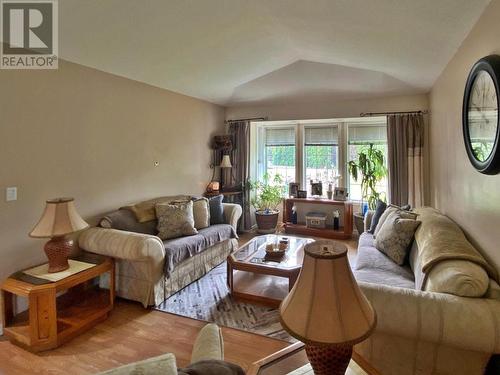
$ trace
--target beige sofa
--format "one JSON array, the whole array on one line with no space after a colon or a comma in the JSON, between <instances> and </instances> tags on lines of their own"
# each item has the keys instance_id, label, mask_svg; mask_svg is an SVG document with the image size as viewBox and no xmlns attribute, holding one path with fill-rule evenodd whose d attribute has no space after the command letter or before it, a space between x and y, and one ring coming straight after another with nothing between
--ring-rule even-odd
<instances>
[{"instance_id":1,"label":"beige sofa","mask_svg":"<svg viewBox=\"0 0 500 375\"><path fill-rule=\"evenodd\" d=\"M116 292L118 296L140 302L146 307L152 305L158 305L170 296L207 273L216 266L226 260L227 256L237 248L238 242L236 238L230 238L219 241L197 253L190 256L178 264L169 273L165 272L166 252L166 243L154 234L138 233L132 223L134 232L109 228L95 227L86 230L79 236L79 248L94 253L110 256L116 259ZM241 206L234 204L223 203L224 217L224 222L232 227L236 232L237 224L242 212ZM109 279L102 277L100 286L105 287L109 286ZM120 209L120 215L128 211ZM154 223L151 223L151 228L155 228Z\"/></svg>"},{"instance_id":2,"label":"beige sofa","mask_svg":"<svg viewBox=\"0 0 500 375\"><path fill-rule=\"evenodd\" d=\"M419 263L427 256L421 249L425 246L436 246L441 255L458 248L471 246L457 225L445 216L430 207L416 210L422 223L416 233L414 244L410 253L410 264L401 268L373 247L373 236L365 232L361 235L358 250L358 259L353 271L363 291L377 312L377 327L368 340L356 345L355 350L382 374L389 375L437 374L464 375L483 374L487 363L492 354L500 352L500 288L495 279L495 271L490 268L485 269L477 263L483 263L479 258L460 255L461 259L448 259L444 257L428 270ZM368 214L366 224L369 228L371 214Z\"/></svg>"}]
</instances>

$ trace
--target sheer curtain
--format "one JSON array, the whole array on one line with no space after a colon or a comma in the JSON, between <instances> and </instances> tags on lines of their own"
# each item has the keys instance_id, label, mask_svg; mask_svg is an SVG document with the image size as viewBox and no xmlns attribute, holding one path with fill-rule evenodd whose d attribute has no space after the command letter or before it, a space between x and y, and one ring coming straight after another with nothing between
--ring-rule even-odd
<instances>
[{"instance_id":1,"label":"sheer curtain","mask_svg":"<svg viewBox=\"0 0 500 375\"><path fill-rule=\"evenodd\" d=\"M241 187L242 191L241 205L243 211L239 226L241 230L250 230L252 225L251 219L250 202L248 184L250 168L250 121L234 121L229 124L229 133L233 139L233 149L231 153L232 168L231 175L232 180L230 185Z\"/></svg>"},{"instance_id":2,"label":"sheer curtain","mask_svg":"<svg viewBox=\"0 0 500 375\"><path fill-rule=\"evenodd\" d=\"M424 144L424 122L422 114L397 114L387 116L388 148L389 180L389 192L390 202L397 205L402 205L409 204L413 207L418 207L424 205L424 165L422 152Z\"/></svg>"}]
</instances>

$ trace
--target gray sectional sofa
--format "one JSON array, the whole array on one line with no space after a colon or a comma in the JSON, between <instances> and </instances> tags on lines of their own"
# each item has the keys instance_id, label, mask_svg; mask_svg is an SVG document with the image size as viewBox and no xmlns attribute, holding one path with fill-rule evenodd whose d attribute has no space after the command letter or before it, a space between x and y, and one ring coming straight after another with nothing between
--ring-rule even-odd
<instances>
[{"instance_id":1,"label":"gray sectional sofa","mask_svg":"<svg viewBox=\"0 0 500 375\"><path fill-rule=\"evenodd\" d=\"M375 248L373 235L365 232L359 238L357 261L353 268L354 275L363 291L377 312L377 326L373 334L365 341L355 346L355 351L365 359L382 374L391 375L442 374L464 375L483 374L491 355L500 353L500 291L495 270L489 266L475 249L471 256L460 253L459 249L465 247L470 249L472 245L468 242L459 227L448 218L432 208L416 209L421 224L417 231L406 265L399 266ZM430 248L438 252L432 267L423 267ZM365 224L370 227L370 213ZM453 256L455 250L458 256Z\"/></svg>"},{"instance_id":2,"label":"gray sectional sofa","mask_svg":"<svg viewBox=\"0 0 500 375\"><path fill-rule=\"evenodd\" d=\"M140 223L129 209L119 209L109 214L100 222L101 226L87 229L79 236L79 247L86 251L113 257L116 261L116 292L118 296L140 302L145 306L158 305L170 296L202 276L225 260L229 254L237 248L238 242L235 233L242 210L240 205L223 203L224 223L210 226L200 230L195 235L166 240L162 240L156 236L156 220ZM101 283L104 288L109 285L109 280L101 277ZM171 197L162 197L163 200Z\"/></svg>"}]
</instances>

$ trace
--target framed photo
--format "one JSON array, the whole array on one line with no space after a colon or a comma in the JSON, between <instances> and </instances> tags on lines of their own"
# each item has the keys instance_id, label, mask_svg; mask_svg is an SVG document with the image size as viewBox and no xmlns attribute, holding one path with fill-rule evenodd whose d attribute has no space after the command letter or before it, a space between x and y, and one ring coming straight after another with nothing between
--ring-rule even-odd
<instances>
[{"instance_id":1,"label":"framed photo","mask_svg":"<svg viewBox=\"0 0 500 375\"><path fill-rule=\"evenodd\" d=\"M334 191L334 200L339 200L343 201L347 200L348 196L347 188L340 187L336 187Z\"/></svg>"},{"instance_id":2,"label":"framed photo","mask_svg":"<svg viewBox=\"0 0 500 375\"><path fill-rule=\"evenodd\" d=\"M299 185L299 183L298 183L293 182L289 183L289 197L298 197Z\"/></svg>"},{"instance_id":3,"label":"framed photo","mask_svg":"<svg viewBox=\"0 0 500 375\"><path fill-rule=\"evenodd\" d=\"M307 191L305 190L298 190L297 198L307 198Z\"/></svg>"},{"instance_id":4,"label":"framed photo","mask_svg":"<svg viewBox=\"0 0 500 375\"><path fill-rule=\"evenodd\" d=\"M322 183L320 182L318 183L311 183L311 195L314 196L322 196Z\"/></svg>"}]
</instances>

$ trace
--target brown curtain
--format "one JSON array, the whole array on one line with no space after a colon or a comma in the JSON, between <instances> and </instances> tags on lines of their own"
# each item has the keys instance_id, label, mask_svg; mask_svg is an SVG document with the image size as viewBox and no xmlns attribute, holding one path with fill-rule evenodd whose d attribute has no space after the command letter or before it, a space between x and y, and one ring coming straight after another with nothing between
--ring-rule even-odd
<instances>
[{"instance_id":1,"label":"brown curtain","mask_svg":"<svg viewBox=\"0 0 500 375\"><path fill-rule=\"evenodd\" d=\"M250 198L248 184L250 169L250 121L236 121L229 124L229 133L233 138L233 149L231 153L231 159L233 167L231 173L231 185L235 187L240 187L242 190L241 204L243 211L239 226L239 230L250 230L251 228Z\"/></svg>"},{"instance_id":2,"label":"brown curtain","mask_svg":"<svg viewBox=\"0 0 500 375\"><path fill-rule=\"evenodd\" d=\"M390 203L398 205L404 205L409 204L413 207L418 207L424 205L424 195L423 190L424 182L423 161L424 129L424 120L422 114L398 114L387 116L388 146L389 184L389 199Z\"/></svg>"}]
</instances>

